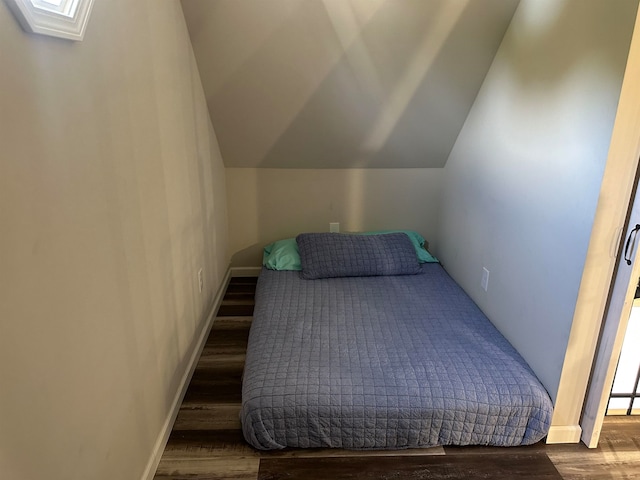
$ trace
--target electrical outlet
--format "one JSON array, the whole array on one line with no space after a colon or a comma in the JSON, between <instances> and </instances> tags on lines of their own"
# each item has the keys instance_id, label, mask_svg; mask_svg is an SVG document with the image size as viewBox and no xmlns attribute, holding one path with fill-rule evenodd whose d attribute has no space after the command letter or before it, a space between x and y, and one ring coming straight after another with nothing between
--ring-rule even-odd
<instances>
[{"instance_id":1,"label":"electrical outlet","mask_svg":"<svg viewBox=\"0 0 640 480\"><path fill-rule=\"evenodd\" d=\"M197 275L198 279L199 292L202 292L203 290L203 270L204 269L200 268Z\"/></svg>"},{"instance_id":2,"label":"electrical outlet","mask_svg":"<svg viewBox=\"0 0 640 480\"><path fill-rule=\"evenodd\" d=\"M339 233L340 231L340 223L338 222L331 222L330 224L329 222L330 233Z\"/></svg>"},{"instance_id":3,"label":"electrical outlet","mask_svg":"<svg viewBox=\"0 0 640 480\"><path fill-rule=\"evenodd\" d=\"M481 282L481 286L485 292L488 290L488 285L490 272L487 268L483 267L483 272Z\"/></svg>"}]
</instances>

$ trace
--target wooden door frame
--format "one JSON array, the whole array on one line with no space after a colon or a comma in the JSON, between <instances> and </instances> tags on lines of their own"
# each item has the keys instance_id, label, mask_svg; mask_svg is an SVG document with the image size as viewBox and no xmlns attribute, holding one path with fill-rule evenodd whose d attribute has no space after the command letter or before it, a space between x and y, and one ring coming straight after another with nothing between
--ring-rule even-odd
<instances>
[{"instance_id":1,"label":"wooden door frame","mask_svg":"<svg viewBox=\"0 0 640 480\"><path fill-rule=\"evenodd\" d=\"M619 358L613 356L594 365L602 324L605 314L607 300L613 279L617 248L630 204L640 155L640 9L636 16L636 21L625 71L606 165L588 250L559 385L548 443L576 443L581 440L589 446L596 446L599 429L590 427L586 419L598 419L600 400L604 391L607 395L611 386L606 384L614 379L609 373ZM619 347L627 323L618 320L607 322L607 328L616 340L612 347ZM593 365L594 369L593 381L588 385ZM583 418L586 424L583 432L582 424Z\"/></svg>"},{"instance_id":2,"label":"wooden door frame","mask_svg":"<svg viewBox=\"0 0 640 480\"><path fill-rule=\"evenodd\" d=\"M581 438L584 443L591 448L595 448L598 443L601 429L609 400L611 388L615 378L615 374L631 312L638 278L640 274L640 256L632 252L628 253L633 256L633 263L631 268L627 265L622 248L640 218L640 196L637 192L638 182L637 176L632 194L634 198L630 206L628 219L633 220L626 226L617 258L617 274L614 274L595 359L582 417L581 422L582 433Z\"/></svg>"}]
</instances>

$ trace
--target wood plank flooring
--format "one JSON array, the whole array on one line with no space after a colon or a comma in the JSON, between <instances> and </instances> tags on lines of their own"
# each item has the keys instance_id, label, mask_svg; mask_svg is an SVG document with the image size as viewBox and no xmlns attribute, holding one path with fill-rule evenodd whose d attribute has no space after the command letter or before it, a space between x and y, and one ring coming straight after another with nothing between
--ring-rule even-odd
<instances>
[{"instance_id":1,"label":"wood plank flooring","mask_svg":"<svg viewBox=\"0 0 640 480\"><path fill-rule=\"evenodd\" d=\"M237 277L232 279L190 384L155 476L155 480L262 480L293 479L300 480L373 478L380 479L415 479L419 478L442 479L499 479L512 478L536 480L640 479L640 420L636 417L610 417L606 419L598 449L590 450L582 445L546 445L541 443L528 447L502 448L480 447L442 447L394 452L365 452L329 449L295 450L260 452L249 446L243 439L239 419L241 396L241 377L244 365L248 335L252 319L256 279Z\"/></svg>"},{"instance_id":2,"label":"wood plank flooring","mask_svg":"<svg viewBox=\"0 0 640 480\"><path fill-rule=\"evenodd\" d=\"M554 465L544 453L524 453L517 455L503 455L475 456L455 455L411 457L401 456L376 458L374 462L365 457L343 458L328 457L315 459L261 459L258 480L302 479L307 480L347 480L356 478L361 479L391 480L400 479L414 480L423 479L454 479L477 480L495 478L505 479L514 478L526 478L530 480L563 480Z\"/></svg>"}]
</instances>

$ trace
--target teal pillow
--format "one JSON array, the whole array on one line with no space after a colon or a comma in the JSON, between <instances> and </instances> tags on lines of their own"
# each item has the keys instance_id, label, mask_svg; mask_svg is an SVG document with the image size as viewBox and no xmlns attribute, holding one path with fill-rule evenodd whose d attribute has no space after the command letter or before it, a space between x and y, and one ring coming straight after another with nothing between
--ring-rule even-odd
<instances>
[{"instance_id":1,"label":"teal pillow","mask_svg":"<svg viewBox=\"0 0 640 480\"><path fill-rule=\"evenodd\" d=\"M263 266L272 270L302 270L299 252L295 238L289 238L274 242L264 247L263 254Z\"/></svg>"},{"instance_id":2,"label":"teal pillow","mask_svg":"<svg viewBox=\"0 0 640 480\"><path fill-rule=\"evenodd\" d=\"M384 230L382 231L362 232L361 235L372 235L392 233L404 233L409 237L416 251L419 263L439 263L436 257L433 256L424 248L426 240L417 232L409 230Z\"/></svg>"}]
</instances>

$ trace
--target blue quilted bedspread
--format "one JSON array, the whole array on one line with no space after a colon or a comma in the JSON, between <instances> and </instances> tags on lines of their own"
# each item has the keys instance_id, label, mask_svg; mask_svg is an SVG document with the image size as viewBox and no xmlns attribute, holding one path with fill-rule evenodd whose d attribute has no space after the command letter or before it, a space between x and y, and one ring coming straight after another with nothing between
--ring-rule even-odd
<instances>
[{"instance_id":1,"label":"blue quilted bedspread","mask_svg":"<svg viewBox=\"0 0 640 480\"><path fill-rule=\"evenodd\" d=\"M286 447L336 447L352 449L398 449L439 445L485 445L508 446L532 444L542 439L549 430L553 405L546 391L523 359L489 321L474 303L437 263L421 265L422 274L415 275L303 280L297 271L262 271L258 284L253 325L251 329L243 382L241 419L245 439L257 449L278 449Z\"/></svg>"}]
</instances>

